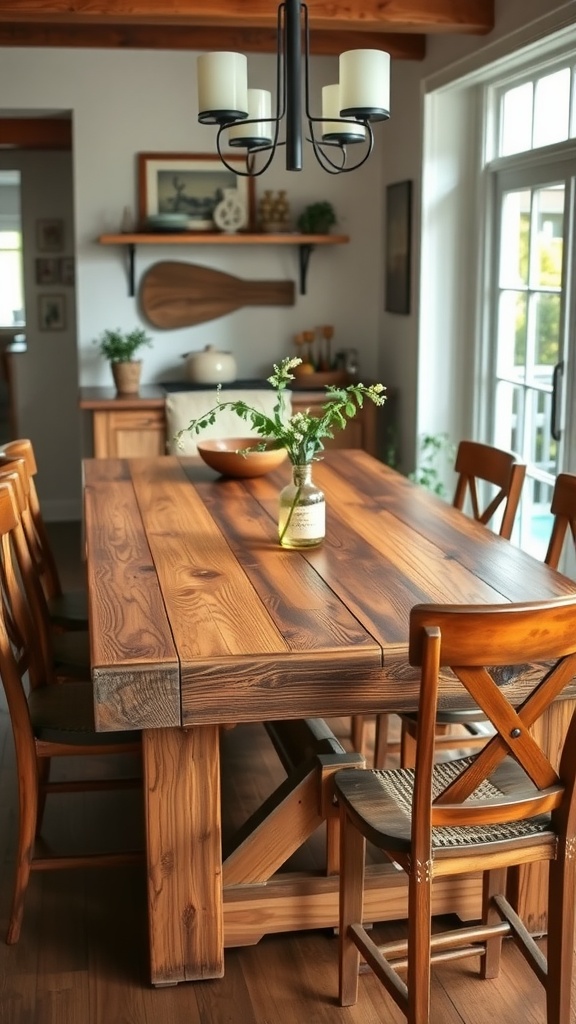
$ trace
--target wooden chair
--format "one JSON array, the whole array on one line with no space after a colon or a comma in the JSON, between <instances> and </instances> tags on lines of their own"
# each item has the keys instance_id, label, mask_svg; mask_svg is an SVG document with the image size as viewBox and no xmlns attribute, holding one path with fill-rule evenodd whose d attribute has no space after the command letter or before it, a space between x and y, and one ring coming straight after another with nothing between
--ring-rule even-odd
<instances>
[{"instance_id":1,"label":"wooden chair","mask_svg":"<svg viewBox=\"0 0 576 1024\"><path fill-rule=\"evenodd\" d=\"M559 474L555 482L550 509L554 519L550 540L545 558L546 563L554 568L558 567L568 528L570 529L573 540L576 546L576 475L568 474Z\"/></svg>"},{"instance_id":2,"label":"wooden chair","mask_svg":"<svg viewBox=\"0 0 576 1024\"><path fill-rule=\"evenodd\" d=\"M0 446L0 462L22 459L28 476L29 525L28 530L31 551L40 576L48 605L50 619L56 627L67 630L86 630L88 626L87 595L85 591L63 591L58 568L41 510L34 478L37 473L37 465L31 441L27 439L18 439Z\"/></svg>"},{"instance_id":3,"label":"wooden chair","mask_svg":"<svg viewBox=\"0 0 576 1024\"><path fill-rule=\"evenodd\" d=\"M546 991L547 1024L570 1024L576 873L576 712L572 716L557 768L537 742L539 718L576 675L576 600L575 596L529 604L470 607L422 605L413 608L410 619L409 660L421 673L416 769L340 770L333 776L341 818L340 1003L348 1006L357 1000L359 952L411 1024L430 1024L430 974L432 964L469 955L481 955L481 977L492 978L498 974L502 939L511 934ZM362 925L365 839L378 846L408 877L408 940L378 947ZM450 669L497 730L482 750L468 758L434 764L437 701L441 668ZM472 871L483 872L482 920L478 924L431 936L431 887L436 877L455 876ZM505 897L507 868L548 861L548 962ZM510 689L501 685L500 672L519 667ZM406 970L406 981L397 973Z\"/></svg>"},{"instance_id":4,"label":"wooden chair","mask_svg":"<svg viewBox=\"0 0 576 1024\"><path fill-rule=\"evenodd\" d=\"M90 672L90 651L88 630L80 631L76 629L70 631L52 630L53 622L50 616L43 575L38 563L35 531L30 508L30 479L23 457L0 461L0 480L4 479L14 487L22 528L28 551L29 561L34 571L34 580L37 585L37 600L38 614L42 617L43 629L42 633L46 638L46 658L55 666L59 679L79 678L88 679Z\"/></svg>"},{"instance_id":5,"label":"wooden chair","mask_svg":"<svg viewBox=\"0 0 576 1024\"><path fill-rule=\"evenodd\" d=\"M499 530L500 536L510 540L526 473L526 465L514 453L476 442L465 440L459 443L454 467L458 477L452 505L461 510L469 504L474 519L486 525L490 524L498 510L502 507L502 517ZM476 710L438 713L437 749L456 750L463 747L472 748L483 745L486 737L486 723L484 718L479 718ZM376 715L374 767L383 767L389 749L388 738L389 715ZM401 764L413 766L415 723L403 718L400 744ZM485 506L479 502L479 482L492 485L498 489ZM363 723L360 719L352 728L354 749L363 750ZM460 731L455 733L453 727L458 727ZM462 738L462 729L468 734Z\"/></svg>"},{"instance_id":6,"label":"wooden chair","mask_svg":"<svg viewBox=\"0 0 576 1024\"><path fill-rule=\"evenodd\" d=\"M13 900L7 935L8 944L17 943L20 934L25 898L31 871L82 866L102 866L131 863L142 858L142 853L126 852L89 855L47 856L35 854L35 841L40 829L46 794L86 791L139 785L139 779L91 779L61 782L50 781L50 762L53 757L86 756L140 752L140 736L138 732L115 733L96 733L94 729L92 687L89 681L55 684L52 665L46 662L46 652L49 648L38 606L38 579L29 555L17 504L15 476L14 481L0 480L0 675L7 699L16 754L19 806L19 820Z\"/></svg>"}]
</instances>

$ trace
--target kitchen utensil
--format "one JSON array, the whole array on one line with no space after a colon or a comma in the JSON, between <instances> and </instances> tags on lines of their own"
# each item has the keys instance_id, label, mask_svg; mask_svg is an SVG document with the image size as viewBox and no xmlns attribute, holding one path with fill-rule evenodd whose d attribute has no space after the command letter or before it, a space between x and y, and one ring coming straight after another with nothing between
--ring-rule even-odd
<instances>
[{"instance_id":1,"label":"kitchen utensil","mask_svg":"<svg viewBox=\"0 0 576 1024\"><path fill-rule=\"evenodd\" d=\"M257 281L243 280L228 273L197 265L176 261L161 261L150 267L143 275L140 288L140 304L142 312L153 326L168 329L194 325L223 316L245 306L294 305L294 281Z\"/></svg>"},{"instance_id":2,"label":"kitchen utensil","mask_svg":"<svg viewBox=\"0 0 576 1024\"><path fill-rule=\"evenodd\" d=\"M236 361L232 353L219 351L212 345L206 345L204 350L185 354L187 376L190 381L197 384L208 384L229 383L235 381L237 373Z\"/></svg>"}]
</instances>

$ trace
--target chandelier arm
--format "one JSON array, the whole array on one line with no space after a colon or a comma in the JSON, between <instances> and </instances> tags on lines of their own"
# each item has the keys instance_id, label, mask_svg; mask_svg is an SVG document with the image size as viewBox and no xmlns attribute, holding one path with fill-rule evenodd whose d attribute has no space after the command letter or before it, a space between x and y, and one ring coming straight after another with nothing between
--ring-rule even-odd
<instances>
[{"instance_id":1,"label":"chandelier arm","mask_svg":"<svg viewBox=\"0 0 576 1024\"><path fill-rule=\"evenodd\" d=\"M346 147L340 143L336 142L318 142L314 134L312 125L310 123L310 137L306 140L311 143L316 158L322 169L329 173L333 174L349 172L358 169L367 161L373 150L374 140L373 130L368 122L365 126L368 133L368 137L366 141L366 149L363 157L349 166L346 166L347 152ZM330 147L337 147L341 152L343 163L339 164L332 160L327 151Z\"/></svg>"}]
</instances>

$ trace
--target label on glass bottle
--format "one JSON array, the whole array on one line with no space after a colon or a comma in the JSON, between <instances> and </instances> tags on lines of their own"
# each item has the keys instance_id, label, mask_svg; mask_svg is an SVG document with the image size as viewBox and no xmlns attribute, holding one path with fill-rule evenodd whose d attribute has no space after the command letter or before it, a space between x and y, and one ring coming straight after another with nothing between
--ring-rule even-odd
<instances>
[{"instance_id":1,"label":"label on glass bottle","mask_svg":"<svg viewBox=\"0 0 576 1024\"><path fill-rule=\"evenodd\" d=\"M325 533L325 502L322 501L309 505L296 506L293 511L289 526L287 531L291 539L296 540L311 540L324 537Z\"/></svg>"}]
</instances>

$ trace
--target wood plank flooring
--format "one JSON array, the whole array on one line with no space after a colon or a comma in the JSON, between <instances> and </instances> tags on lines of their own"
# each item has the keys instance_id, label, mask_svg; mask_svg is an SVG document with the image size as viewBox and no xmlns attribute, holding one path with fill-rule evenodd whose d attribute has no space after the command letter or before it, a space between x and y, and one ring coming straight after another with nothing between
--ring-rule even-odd
<instances>
[{"instance_id":1,"label":"wood plank flooring","mask_svg":"<svg viewBox=\"0 0 576 1024\"><path fill-rule=\"evenodd\" d=\"M28 893L22 936L15 948L3 944L11 895L13 852L17 813L13 743L4 699L0 704L0 1024L297 1024L400 1024L404 1019L371 975L361 976L358 1005L343 1010L337 1006L337 940L332 932L303 932L298 934L267 936L257 946L226 950L224 979L153 990L148 981L144 874L140 867L33 874ZM474 961L446 965L434 975L432 1024L545 1024L544 995L512 943L505 943L502 972L497 980L481 982ZM138 792L119 794L62 795L49 797L43 836L47 845L92 848L130 845L141 836L141 810ZM225 838L284 775L262 726L247 725L222 733ZM71 586L81 573L79 531L69 524L54 531L60 563L66 558L65 584ZM313 843L291 867L311 868L317 861ZM373 929L380 941L397 934L399 926L390 924ZM347 721L330 723L342 738L347 735ZM69 759L58 771L73 774L76 767Z\"/></svg>"}]
</instances>

